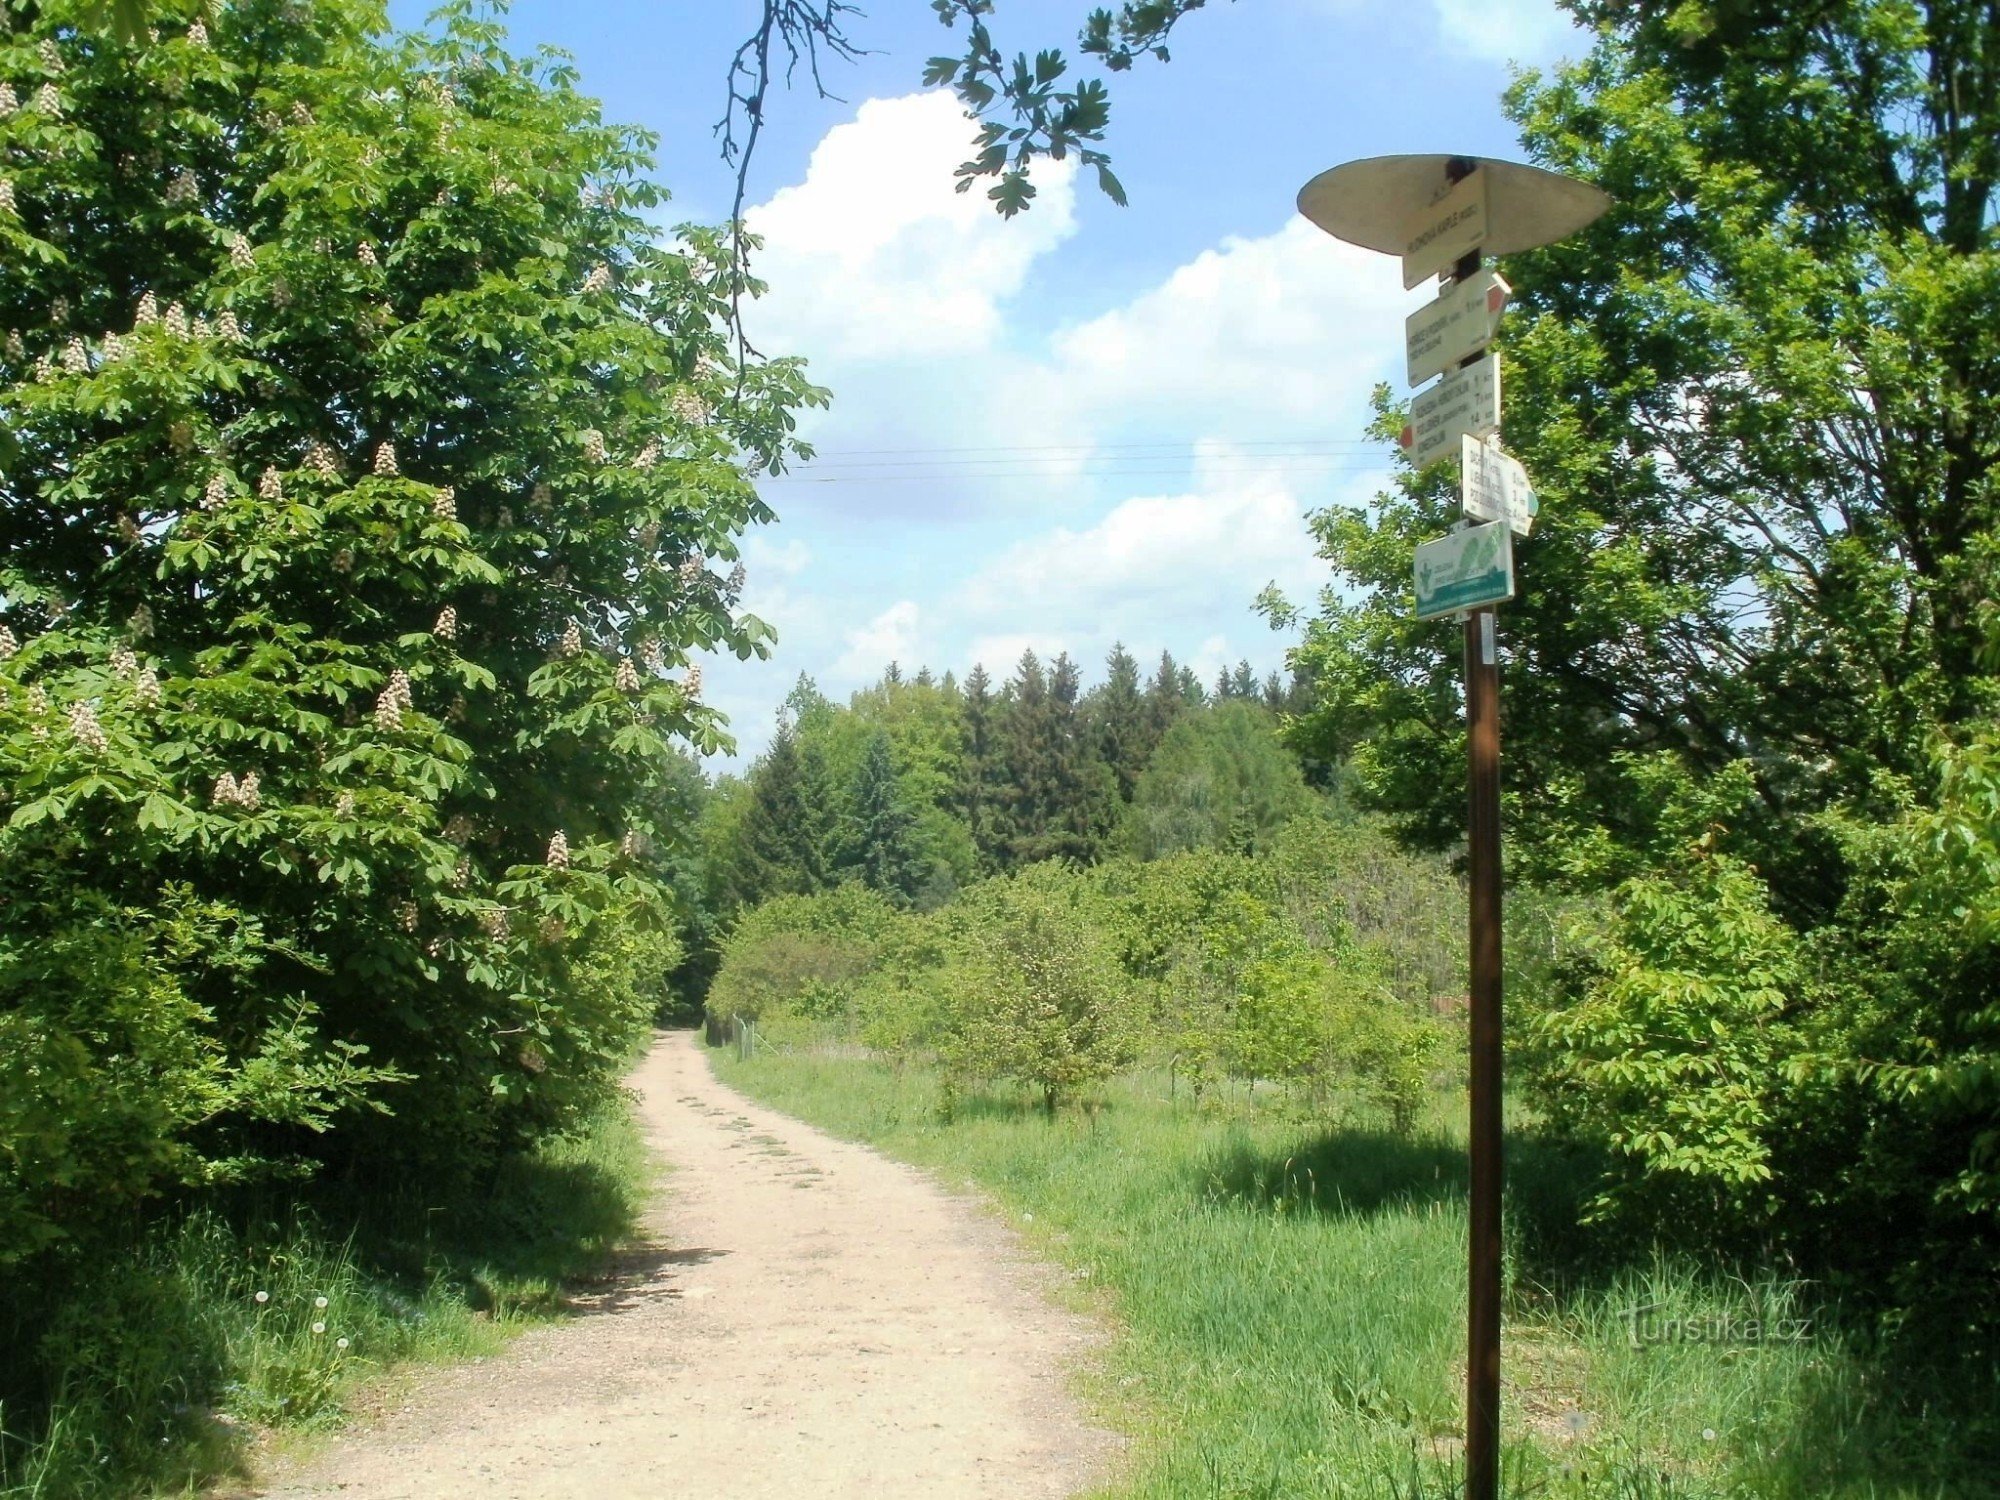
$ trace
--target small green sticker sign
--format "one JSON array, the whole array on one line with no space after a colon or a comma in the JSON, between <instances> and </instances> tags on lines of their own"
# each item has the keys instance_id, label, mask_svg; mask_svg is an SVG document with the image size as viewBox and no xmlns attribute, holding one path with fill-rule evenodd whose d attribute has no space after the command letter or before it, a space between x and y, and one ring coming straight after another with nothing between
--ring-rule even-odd
<instances>
[{"instance_id":1,"label":"small green sticker sign","mask_svg":"<svg viewBox=\"0 0 2000 1500\"><path fill-rule=\"evenodd\" d=\"M1417 617L1424 620L1510 599L1515 593L1511 531L1505 520L1462 528L1416 548L1414 572Z\"/></svg>"}]
</instances>

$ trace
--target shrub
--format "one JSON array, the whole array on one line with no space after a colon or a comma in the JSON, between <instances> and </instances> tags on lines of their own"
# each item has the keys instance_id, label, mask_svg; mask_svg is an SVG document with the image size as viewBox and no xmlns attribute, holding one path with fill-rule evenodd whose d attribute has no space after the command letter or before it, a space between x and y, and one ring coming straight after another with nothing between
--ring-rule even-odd
<instances>
[{"instance_id":1,"label":"shrub","mask_svg":"<svg viewBox=\"0 0 2000 1500\"><path fill-rule=\"evenodd\" d=\"M696 649L758 650L768 634L710 567L764 511L740 465L783 461L789 408L814 397L789 363L735 365L726 332L731 278L714 234L659 240L644 137L605 124L564 65L509 57L490 23L454 9L440 37L379 39L377 6L330 0L277 20L265 6L222 7L197 32L183 6L141 6L159 38L130 44L65 24L74 7L27 6L0 37L0 74L27 103L0 119L9 191L0 219L0 815L1 1233L10 1249L80 1227L87 1207L299 1157L479 1159L567 1117L605 1089L644 1024L668 941L660 854L678 833L672 747L720 745L721 721L677 670Z\"/></svg>"}]
</instances>

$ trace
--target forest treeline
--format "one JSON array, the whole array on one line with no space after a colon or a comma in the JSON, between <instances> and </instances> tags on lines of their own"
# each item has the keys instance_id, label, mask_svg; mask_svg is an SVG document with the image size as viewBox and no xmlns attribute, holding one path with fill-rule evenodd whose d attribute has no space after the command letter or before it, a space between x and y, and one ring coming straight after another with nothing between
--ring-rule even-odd
<instances>
[{"instance_id":1,"label":"forest treeline","mask_svg":"<svg viewBox=\"0 0 2000 1500\"><path fill-rule=\"evenodd\" d=\"M1086 691L1078 664L1062 653L1046 664L1028 650L1003 684L977 664L964 679L889 664L880 680L836 705L803 677L786 699L771 743L744 775L719 777L700 820L706 895L718 913L855 879L899 904L933 908L980 876L1052 858L1091 862L1114 852L1160 853L1196 846L1253 849L1305 802L1307 768L1274 741L1277 715L1301 705L1304 688L1271 674L1260 681L1245 661L1206 687L1167 651L1147 677L1122 644L1110 651L1101 681Z\"/></svg>"}]
</instances>

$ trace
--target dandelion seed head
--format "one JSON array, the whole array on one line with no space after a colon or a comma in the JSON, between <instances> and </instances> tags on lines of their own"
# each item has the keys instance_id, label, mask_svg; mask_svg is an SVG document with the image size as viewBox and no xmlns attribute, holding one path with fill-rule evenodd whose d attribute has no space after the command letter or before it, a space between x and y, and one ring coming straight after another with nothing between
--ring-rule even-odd
<instances>
[{"instance_id":1,"label":"dandelion seed head","mask_svg":"<svg viewBox=\"0 0 2000 1500\"><path fill-rule=\"evenodd\" d=\"M344 1336L336 1339L336 1348L343 1351L347 1350L350 1346L350 1340Z\"/></svg>"},{"instance_id":2,"label":"dandelion seed head","mask_svg":"<svg viewBox=\"0 0 2000 1500\"><path fill-rule=\"evenodd\" d=\"M326 1330L326 1326L325 1322L316 1320L311 1325L311 1332L315 1335L323 1335Z\"/></svg>"},{"instance_id":3,"label":"dandelion seed head","mask_svg":"<svg viewBox=\"0 0 2000 1500\"><path fill-rule=\"evenodd\" d=\"M268 1291L260 1290L254 1294L254 1301L260 1305L268 1303L270 1299L270 1295Z\"/></svg>"}]
</instances>

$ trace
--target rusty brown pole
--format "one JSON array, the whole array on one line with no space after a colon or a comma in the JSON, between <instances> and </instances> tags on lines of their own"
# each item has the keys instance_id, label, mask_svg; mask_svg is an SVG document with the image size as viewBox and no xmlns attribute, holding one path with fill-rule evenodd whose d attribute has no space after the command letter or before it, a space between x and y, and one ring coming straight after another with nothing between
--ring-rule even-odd
<instances>
[{"instance_id":1,"label":"rusty brown pole","mask_svg":"<svg viewBox=\"0 0 2000 1500\"><path fill-rule=\"evenodd\" d=\"M1470 1217L1466 1464L1466 1500L1496 1500L1499 1492L1502 1253L1502 989L1499 683L1495 610L1486 607L1467 616L1465 645L1469 788L1470 985L1469 990Z\"/></svg>"},{"instance_id":2,"label":"rusty brown pole","mask_svg":"<svg viewBox=\"0 0 2000 1500\"><path fill-rule=\"evenodd\" d=\"M1465 1500L1496 1500L1499 1494L1502 1255L1502 904L1499 685L1496 612L1491 606L1470 612L1465 618L1465 695L1468 737L1469 1034L1469 1137L1470 1179ZM1477 275L1481 258L1476 251L1453 267L1454 281ZM1458 176L1471 165L1454 162L1448 170Z\"/></svg>"}]
</instances>

